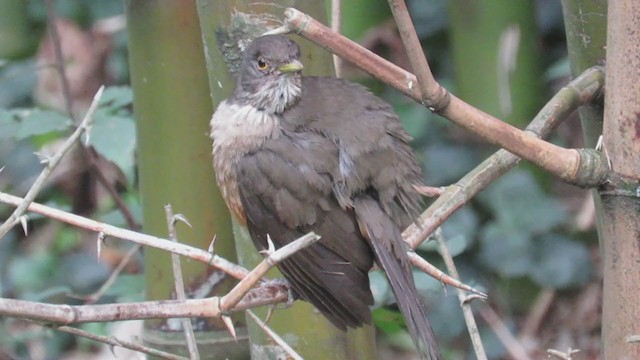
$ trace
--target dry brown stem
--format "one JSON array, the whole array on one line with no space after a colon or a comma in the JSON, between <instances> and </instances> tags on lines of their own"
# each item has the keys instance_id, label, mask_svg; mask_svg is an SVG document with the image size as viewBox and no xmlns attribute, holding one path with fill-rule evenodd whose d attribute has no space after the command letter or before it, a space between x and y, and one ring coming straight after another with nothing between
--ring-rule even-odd
<instances>
[{"instance_id":1,"label":"dry brown stem","mask_svg":"<svg viewBox=\"0 0 640 360\"><path fill-rule=\"evenodd\" d=\"M423 74L428 80L422 84L426 95L434 97L423 99L416 76L400 68L339 34L334 33L328 28L308 15L289 7L285 12L285 25L292 31L326 48L330 51L353 63L373 76L390 85L422 104L433 105L431 109L444 117L488 141L532 162L567 182L586 187L593 187L601 184L609 174L609 169L603 156L598 152L586 150L565 149L537 138L471 106L453 95L446 95L446 91L435 81L430 73L423 69ZM419 60L413 59L411 63L420 64ZM409 56L416 53L410 51ZM411 44L406 44L408 49Z\"/></svg>"}]
</instances>

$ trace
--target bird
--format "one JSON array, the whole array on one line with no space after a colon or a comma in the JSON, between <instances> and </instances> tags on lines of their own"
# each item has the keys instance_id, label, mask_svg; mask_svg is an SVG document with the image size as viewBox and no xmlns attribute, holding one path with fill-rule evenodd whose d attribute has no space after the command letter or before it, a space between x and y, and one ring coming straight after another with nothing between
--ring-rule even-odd
<instances>
[{"instance_id":1,"label":"bird","mask_svg":"<svg viewBox=\"0 0 640 360\"><path fill-rule=\"evenodd\" d=\"M345 330L372 323L370 306L374 304L367 273L376 263L385 272L412 338L422 359L440 359L434 335L415 285L407 253L408 247L401 237L401 230L416 219L420 210L420 196L413 185L422 184L422 171L410 146L411 136L406 132L392 106L361 85L337 78L302 75L301 51L296 42L283 35L264 35L253 40L244 51L234 90L229 97L218 105L210 122L213 145L213 165L218 185L230 211L240 224L246 226L256 248L261 251L268 249L270 240L279 248L312 231L321 236L319 241L289 257L277 265L289 284L294 297L311 303L336 327Z\"/></svg>"}]
</instances>

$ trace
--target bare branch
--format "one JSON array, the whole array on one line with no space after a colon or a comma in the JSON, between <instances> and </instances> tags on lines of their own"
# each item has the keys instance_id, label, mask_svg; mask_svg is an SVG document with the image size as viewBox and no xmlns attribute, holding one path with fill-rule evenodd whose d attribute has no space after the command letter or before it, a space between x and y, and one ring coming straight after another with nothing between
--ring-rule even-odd
<instances>
[{"instance_id":1,"label":"bare branch","mask_svg":"<svg viewBox=\"0 0 640 360\"><path fill-rule=\"evenodd\" d=\"M176 298L178 300L185 300L186 296L184 288L184 283L181 266L180 257L176 254L172 252L171 256ZM181 322L187 343L189 353L192 360L196 360L200 359L193 328L190 318L182 318ZM177 236L177 232L175 224L180 217L178 215L174 215L171 204L167 204L165 207L165 211L168 227L168 231L169 237L173 242L178 243Z\"/></svg>"},{"instance_id":2,"label":"bare branch","mask_svg":"<svg viewBox=\"0 0 640 360\"><path fill-rule=\"evenodd\" d=\"M244 268L225 259L217 255L212 254L204 250L178 243L174 243L169 240L120 228L46 206L36 203L32 203L28 206L27 210L85 229L96 232L103 235L130 241L135 243L160 249L187 257L213 266L238 279L243 279L249 271ZM0 202L16 206L20 205L24 199L15 196L0 192Z\"/></svg>"},{"instance_id":3,"label":"bare branch","mask_svg":"<svg viewBox=\"0 0 640 360\"><path fill-rule=\"evenodd\" d=\"M465 293L459 289L458 292L458 296L464 317L477 359L482 360L487 360L487 356L482 343L474 316L470 304L467 300ZM441 231L437 230L435 234L436 239L439 245L439 249L445 263L449 272L454 279L459 279L459 275L455 266L455 264L449 252L443 237Z\"/></svg>"},{"instance_id":4,"label":"bare branch","mask_svg":"<svg viewBox=\"0 0 640 360\"><path fill-rule=\"evenodd\" d=\"M493 331L502 344L503 344L513 359L520 360L531 360L531 357L527 353L525 349L510 331L509 329L490 306L486 306L480 309L480 314L485 321Z\"/></svg>"},{"instance_id":5,"label":"bare branch","mask_svg":"<svg viewBox=\"0 0 640 360\"><path fill-rule=\"evenodd\" d=\"M267 326L265 322L261 321L252 311L248 310L247 313L263 331L281 347L292 359L297 360L303 360L303 358L292 348L277 334Z\"/></svg>"},{"instance_id":6,"label":"bare branch","mask_svg":"<svg viewBox=\"0 0 640 360\"><path fill-rule=\"evenodd\" d=\"M463 283L460 281L446 274L411 250L407 252L410 261L415 267L421 270L435 279L436 279L447 285L452 286L461 290L468 291L478 295L483 300L487 298L487 294L481 291Z\"/></svg>"},{"instance_id":7,"label":"bare branch","mask_svg":"<svg viewBox=\"0 0 640 360\"><path fill-rule=\"evenodd\" d=\"M116 337L99 335L76 328L68 326L46 326L54 330L82 337L97 341L112 346L112 347L117 346L164 359L173 360L186 360L187 358L148 347L143 345L128 341L123 340Z\"/></svg>"},{"instance_id":8,"label":"bare branch","mask_svg":"<svg viewBox=\"0 0 640 360\"><path fill-rule=\"evenodd\" d=\"M274 265L303 248L319 240L319 236L309 233L283 247L271 254L260 264L224 298L212 297L201 299L151 301L133 303L124 303L97 305L82 305L78 306L62 305L56 305L44 303L0 298L0 316L16 317L44 322L49 322L67 325L76 323L116 321L140 319L163 318L222 317L226 315L228 311L237 311L278 301L282 301L281 297L268 301L246 302L239 302L246 292ZM226 304L222 312L221 301Z\"/></svg>"},{"instance_id":9,"label":"bare branch","mask_svg":"<svg viewBox=\"0 0 640 360\"><path fill-rule=\"evenodd\" d=\"M604 182L610 171L602 154L593 150L583 149L565 149L537 138L471 106L453 95L449 95L450 101L439 104L434 99L434 104L442 107L432 109L456 124L468 130L490 142L534 163L565 181L584 187L594 187ZM423 103L421 91L417 86L417 78L412 74L391 63L339 34L334 33L328 28L308 15L289 7L285 12L285 21L287 28L324 47L330 51L355 64L375 77L397 89L418 102ZM439 94L439 89L426 89L426 94ZM439 88L436 81L427 83ZM405 44L408 49L410 44Z\"/></svg>"},{"instance_id":10,"label":"bare branch","mask_svg":"<svg viewBox=\"0 0 640 360\"><path fill-rule=\"evenodd\" d=\"M95 95L90 107L87 112L84 118L70 137L64 143L58 152L48 159L46 166L39 175L34 183L20 203L16 205L17 207L11 215L0 227L0 239L2 239L12 227L16 225L20 218L35 199L45 182L45 181L67 152L88 129L91 125L95 111L98 107L99 101L104 89L103 85Z\"/></svg>"},{"instance_id":11,"label":"bare branch","mask_svg":"<svg viewBox=\"0 0 640 360\"><path fill-rule=\"evenodd\" d=\"M220 309L223 313L235 307L249 290L275 265L287 257L319 240L321 237L311 232L288 244L276 251L267 255L267 257L259 264L226 295L220 300Z\"/></svg>"},{"instance_id":12,"label":"bare branch","mask_svg":"<svg viewBox=\"0 0 640 360\"><path fill-rule=\"evenodd\" d=\"M416 75L421 96L422 103L434 111L437 112L449 105L450 95L434 78L432 74L426 57L423 51L404 0L389 0L389 4L401 37L406 49L407 54L411 63L413 71Z\"/></svg>"},{"instance_id":13,"label":"bare branch","mask_svg":"<svg viewBox=\"0 0 640 360\"><path fill-rule=\"evenodd\" d=\"M72 297L83 299L85 302L85 304L91 304L97 302L111 286L115 281L119 275L129 262L134 255L141 249L141 245L137 244L131 247L128 251L122 258L116 267L112 272L109 277L98 290L93 293L89 295L83 296L74 296Z\"/></svg>"},{"instance_id":14,"label":"bare branch","mask_svg":"<svg viewBox=\"0 0 640 360\"><path fill-rule=\"evenodd\" d=\"M416 247L433 233L445 220L493 181L515 166L521 160L517 156L504 150L499 150L453 185L449 186L429 207L421 216L419 222L421 226L411 225L403 232L403 236L412 248ZM530 135L545 138L571 113L581 105L592 101L598 97L604 84L604 74L601 67L592 67L561 89L539 112L526 129Z\"/></svg>"}]
</instances>

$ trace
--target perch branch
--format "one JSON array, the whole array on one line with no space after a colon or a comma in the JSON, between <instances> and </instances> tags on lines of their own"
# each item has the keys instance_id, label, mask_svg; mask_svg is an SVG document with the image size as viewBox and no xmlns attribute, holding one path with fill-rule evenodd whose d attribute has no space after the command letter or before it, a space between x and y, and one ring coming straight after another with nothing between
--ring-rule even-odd
<instances>
[{"instance_id":1,"label":"perch branch","mask_svg":"<svg viewBox=\"0 0 640 360\"><path fill-rule=\"evenodd\" d=\"M588 149L565 149L537 138L471 106L453 95L449 94L449 101L438 102L436 98L423 100L416 76L391 63L339 34L334 33L328 28L308 15L289 7L285 12L285 26L290 30L326 48L330 51L355 64L373 76L392 86L418 102L425 104L434 104L442 108L431 108L451 121L488 141L530 161L567 182L584 187L594 187L604 182L610 171L604 156L598 152ZM426 94L440 94L442 88L435 81L425 84ZM428 88L428 84L437 85L435 89ZM412 46L406 44L407 49Z\"/></svg>"},{"instance_id":2,"label":"perch branch","mask_svg":"<svg viewBox=\"0 0 640 360\"><path fill-rule=\"evenodd\" d=\"M130 320L168 318L217 317L225 315L221 310L221 297L210 297L202 299L170 300L94 305L60 305L20 300L0 298L0 316L15 317L43 322L50 322L65 325L89 322L100 322ZM228 304L238 304L226 311L238 311L270 303L275 303L274 299L263 300L254 302L244 301L239 302L234 300L239 296L240 298L260 280L258 274L262 274L282 260L319 239L315 234L310 233L275 251L262 263L258 266L253 275L247 277L241 286L236 286L229 297L224 301Z\"/></svg>"}]
</instances>

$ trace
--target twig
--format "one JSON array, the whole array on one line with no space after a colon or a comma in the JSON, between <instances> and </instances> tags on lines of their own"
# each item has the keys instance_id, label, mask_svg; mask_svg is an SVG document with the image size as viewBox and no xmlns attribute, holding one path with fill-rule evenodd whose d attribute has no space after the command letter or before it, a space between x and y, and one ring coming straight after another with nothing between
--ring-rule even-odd
<instances>
[{"instance_id":1,"label":"twig","mask_svg":"<svg viewBox=\"0 0 640 360\"><path fill-rule=\"evenodd\" d=\"M487 360L487 356L482 343L474 316L470 304L467 300L465 293L460 288L457 292L463 314L467 327L474 349L477 360ZM441 230L438 229L435 233L435 237L438 243L440 252L449 272L454 279L459 279L459 275L455 266L455 264L449 252L443 237Z\"/></svg>"},{"instance_id":2,"label":"twig","mask_svg":"<svg viewBox=\"0 0 640 360\"><path fill-rule=\"evenodd\" d=\"M480 315L494 332L499 340L505 347L513 359L520 360L532 360L522 345L513 335L508 328L495 312L490 306L485 306L480 309Z\"/></svg>"},{"instance_id":3,"label":"twig","mask_svg":"<svg viewBox=\"0 0 640 360\"><path fill-rule=\"evenodd\" d=\"M294 349L289 346L281 337L272 330L263 322L251 311L247 309L247 313L263 331L277 343L292 359L297 360L304 360L300 355L296 353Z\"/></svg>"},{"instance_id":4,"label":"twig","mask_svg":"<svg viewBox=\"0 0 640 360\"><path fill-rule=\"evenodd\" d=\"M57 165L67 152L90 126L93 120L93 116L98 106L100 98L104 89L103 85L97 92L83 120L72 134L64 143L58 152L48 159L46 165L36 180L20 203L11 215L0 227L0 239L2 239L11 228L16 225L20 218L28 208L40 191L46 180Z\"/></svg>"},{"instance_id":5,"label":"twig","mask_svg":"<svg viewBox=\"0 0 640 360\"><path fill-rule=\"evenodd\" d=\"M51 65L55 68L59 75L65 104L65 110L72 120L76 122L75 116L73 112L73 98L70 91L69 81L66 75L66 66L62 50L60 38L55 19L55 12L53 6L53 0L47 0L46 2L49 34L54 48L55 63ZM106 177L101 168L98 166L97 157L93 150L83 144L81 146L82 154L88 162L90 171L97 176L97 180L107 191L115 202L116 206L122 214L130 229L136 230L141 227L136 221L132 213L119 194L113 185Z\"/></svg>"},{"instance_id":6,"label":"twig","mask_svg":"<svg viewBox=\"0 0 640 360\"><path fill-rule=\"evenodd\" d=\"M236 311L245 310L250 307L260 306L270 303L276 303L276 299L258 299L254 302L246 301L239 302L235 300L241 297L260 280L259 274L264 274L268 269L289 256L319 239L315 234L310 233L275 251L252 272L240 286L236 286L224 300L218 297L212 297L201 299L171 300L94 305L81 305L77 306L59 305L20 300L0 298L0 316L18 317L43 322L49 322L66 325L75 323L132 320L136 319L167 318L218 317L224 316L229 311ZM225 312L221 312L221 300L227 304ZM234 304L233 308L229 308L228 304ZM282 301L283 297L278 297L278 301ZM164 241L168 240L158 239Z\"/></svg>"},{"instance_id":7,"label":"twig","mask_svg":"<svg viewBox=\"0 0 640 360\"><path fill-rule=\"evenodd\" d=\"M278 250L267 255L267 257L259 264L227 294L223 296L220 302L220 310L223 313L235 307L249 290L256 284L259 279L263 276L276 264L299 250L312 244L321 238L311 231L297 240L284 246Z\"/></svg>"},{"instance_id":8,"label":"twig","mask_svg":"<svg viewBox=\"0 0 640 360\"><path fill-rule=\"evenodd\" d=\"M132 320L204 317L219 317L227 314L220 311L222 300L218 297L211 297L203 299L169 300L111 304L73 306L69 305L57 305L31 301L0 298L0 316L15 317L43 322L50 322L65 325L89 322L95 322ZM253 287L260 278L256 274L264 274L266 265L267 269L303 248L318 240L318 236L310 233L284 246L270 255L253 273L241 286L236 286L223 302L227 304L238 304L230 308L226 307L225 312L245 310L249 308L283 301L288 298L280 296L276 299L261 299L255 296L247 296L253 301L236 301L235 299L243 294L247 288Z\"/></svg>"},{"instance_id":9,"label":"twig","mask_svg":"<svg viewBox=\"0 0 640 360\"><path fill-rule=\"evenodd\" d=\"M66 70L60 40L59 34L57 30L53 0L45 0L47 14L48 30L53 45L54 53L56 60L54 67L59 72L60 80L62 86L63 96L65 103L65 110L71 119L75 120L73 112L72 100L68 79L66 75Z\"/></svg>"},{"instance_id":10,"label":"twig","mask_svg":"<svg viewBox=\"0 0 640 360\"><path fill-rule=\"evenodd\" d=\"M423 51L404 0L389 0L389 4L391 9L402 40L403 42L414 73L415 73L420 91L422 103L434 111L437 112L449 105L450 100L448 91L441 86L434 78L432 74L426 57Z\"/></svg>"},{"instance_id":11,"label":"twig","mask_svg":"<svg viewBox=\"0 0 640 360\"><path fill-rule=\"evenodd\" d=\"M179 254L172 253L171 256L174 279L176 298L178 300L185 300L186 297ZM182 318L181 321L186 340L189 353L192 360L199 360L200 356L198 350L192 324L190 318ZM165 207L166 221L167 219L169 239L178 244L177 236L176 223L180 217L174 216L171 204L167 204Z\"/></svg>"},{"instance_id":12,"label":"twig","mask_svg":"<svg viewBox=\"0 0 640 360\"><path fill-rule=\"evenodd\" d=\"M138 230L142 227L136 220L130 209L111 182L107 178L98 164L98 158L93 149L81 143L82 152L89 165L89 170L95 174L99 183L105 188L114 201L116 206L122 215L129 229L134 230Z\"/></svg>"},{"instance_id":13,"label":"twig","mask_svg":"<svg viewBox=\"0 0 640 360\"><path fill-rule=\"evenodd\" d=\"M121 260L114 270L112 272L109 277L98 290L93 293L89 295L83 296L74 296L72 297L83 299L85 302L85 304L91 304L97 302L111 286L115 281L119 275L129 262L134 255L141 249L141 245L137 244L132 246Z\"/></svg>"},{"instance_id":14,"label":"twig","mask_svg":"<svg viewBox=\"0 0 640 360\"><path fill-rule=\"evenodd\" d=\"M238 279L242 279L249 271L239 265L233 263L219 256L203 250L157 237L117 227L56 209L36 203L32 203L28 206L27 210L85 229L104 235L125 240L139 244L156 248L181 255L213 266ZM22 203L23 199L15 196L0 192L0 202L16 206Z\"/></svg>"},{"instance_id":15,"label":"twig","mask_svg":"<svg viewBox=\"0 0 640 360\"><path fill-rule=\"evenodd\" d=\"M414 189L419 193L424 196L429 197L437 197L441 195L442 195L445 190L445 188L441 187L435 187L423 185L413 185Z\"/></svg>"},{"instance_id":16,"label":"twig","mask_svg":"<svg viewBox=\"0 0 640 360\"><path fill-rule=\"evenodd\" d=\"M112 347L118 346L124 348L125 348L149 355L165 359L174 360L187 360L188 358L155 349L136 343L120 339L116 337L99 335L76 328L68 326L57 326L47 325L47 327L62 332L94 340L108 345Z\"/></svg>"},{"instance_id":17,"label":"twig","mask_svg":"<svg viewBox=\"0 0 640 360\"><path fill-rule=\"evenodd\" d=\"M342 4L341 0L331 0L331 25L332 31L337 33L341 33L341 24L342 14L341 12L342 8ZM334 54L333 55L333 59L336 77L340 78L343 76L344 64L342 58Z\"/></svg>"},{"instance_id":18,"label":"twig","mask_svg":"<svg viewBox=\"0 0 640 360\"><path fill-rule=\"evenodd\" d=\"M556 297L556 291L553 289L547 288L542 290L534 302L529 313L523 323L519 336L520 339L534 338L538 332L542 323L552 304Z\"/></svg>"},{"instance_id":19,"label":"twig","mask_svg":"<svg viewBox=\"0 0 640 360\"><path fill-rule=\"evenodd\" d=\"M442 283L462 290L471 292L477 295L484 300L487 298L487 294L481 291L463 283L460 281L446 274L411 250L407 252L410 261L415 267L421 270L432 277L442 282Z\"/></svg>"},{"instance_id":20,"label":"twig","mask_svg":"<svg viewBox=\"0 0 640 360\"><path fill-rule=\"evenodd\" d=\"M439 104L437 98L423 100L421 90L416 86L417 78L412 74L391 63L339 34L334 33L328 28L308 15L289 7L284 13L286 29L293 31L324 47L379 79L397 89L418 102L442 107L432 109L456 124L483 138L490 143L498 145L521 157L530 161L567 182L585 187L593 187L599 185L608 177L610 170L603 155L592 149L565 149L537 138L471 106L453 95L449 96L450 101ZM427 94L439 94L439 89L427 89Z\"/></svg>"},{"instance_id":21,"label":"twig","mask_svg":"<svg viewBox=\"0 0 640 360\"><path fill-rule=\"evenodd\" d=\"M578 349L574 349L570 348L565 352L560 351L553 349L548 349L547 352L550 358L552 357L564 360L572 360L572 355L581 351Z\"/></svg>"},{"instance_id":22,"label":"twig","mask_svg":"<svg viewBox=\"0 0 640 360\"><path fill-rule=\"evenodd\" d=\"M499 150L453 185L446 188L444 192L437 198L421 216L419 222L420 226L411 225L403 232L403 236L412 248L416 247L433 233L445 220L493 181L504 174L519 162L520 158L504 150ZM540 111L526 129L531 135L546 138L567 116L581 105L592 101L598 97L604 83L604 73L600 67L594 67L587 70L560 90Z\"/></svg>"}]
</instances>

